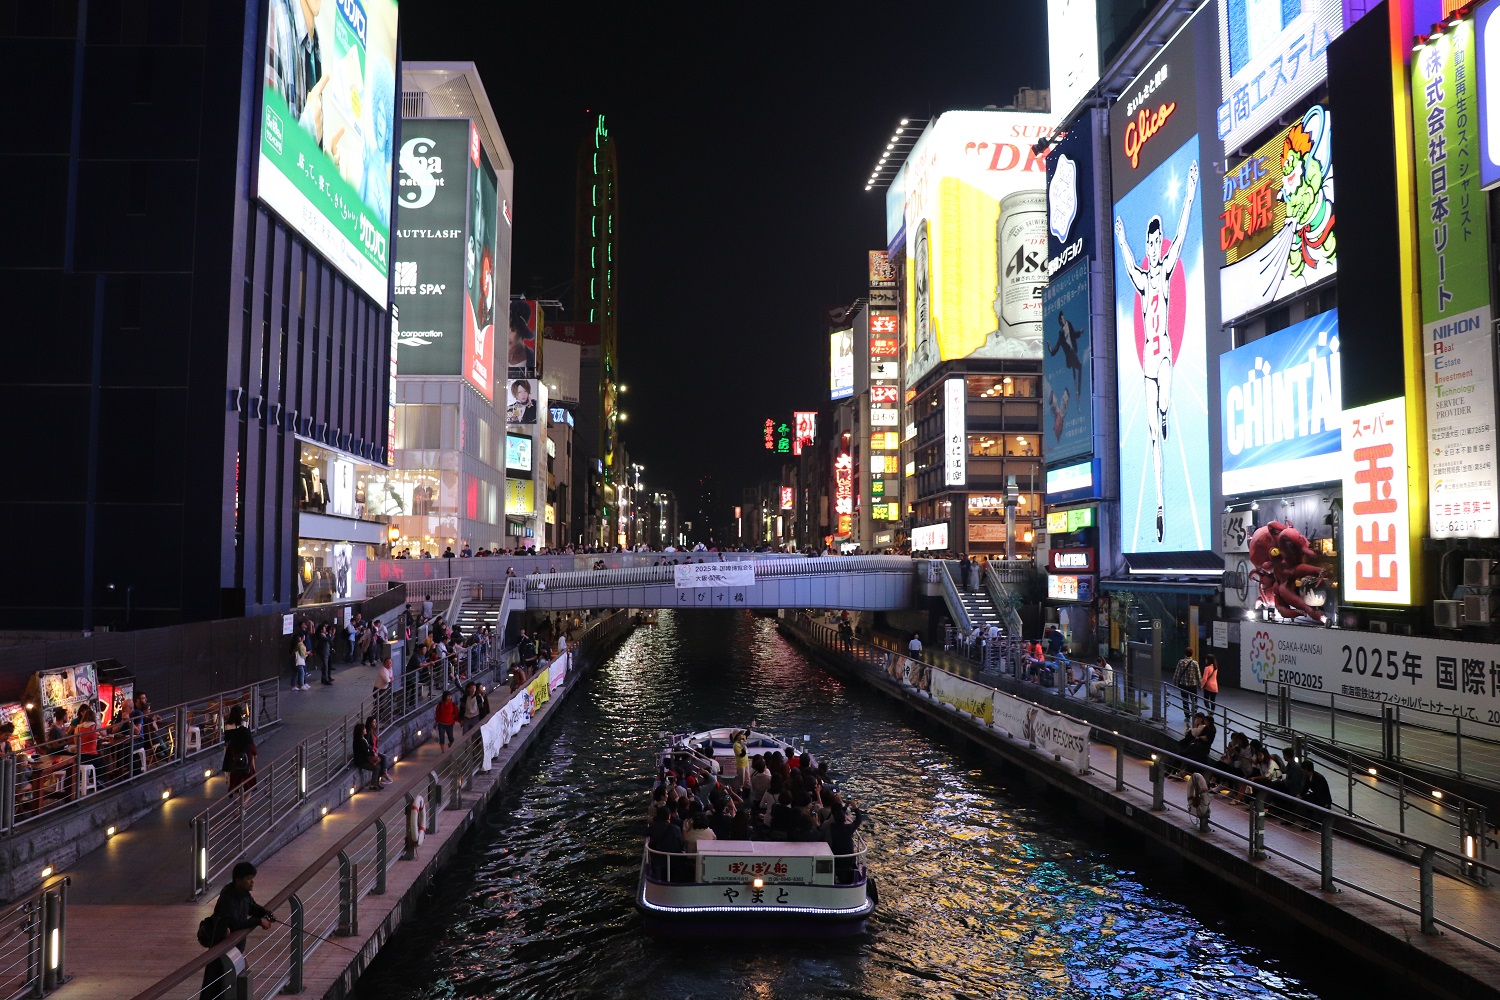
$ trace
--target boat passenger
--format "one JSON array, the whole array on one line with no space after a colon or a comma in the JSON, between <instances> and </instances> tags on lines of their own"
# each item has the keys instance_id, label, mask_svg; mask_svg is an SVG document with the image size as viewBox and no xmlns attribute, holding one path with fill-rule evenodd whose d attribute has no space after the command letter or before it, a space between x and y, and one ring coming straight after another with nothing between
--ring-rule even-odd
<instances>
[{"instance_id":1,"label":"boat passenger","mask_svg":"<svg viewBox=\"0 0 1500 1000\"><path fill-rule=\"evenodd\" d=\"M664 810L659 811L651 826L648 845L653 852L662 852L651 856L653 875L660 880L667 876L667 860L665 854L683 853L685 844L683 832L677 822L677 815L675 805L669 803Z\"/></svg>"},{"instance_id":2,"label":"boat passenger","mask_svg":"<svg viewBox=\"0 0 1500 1000\"><path fill-rule=\"evenodd\" d=\"M686 853L697 853L697 843L702 840L713 840L717 838L707 814L701 810L694 813L684 825L683 836Z\"/></svg>"}]
</instances>

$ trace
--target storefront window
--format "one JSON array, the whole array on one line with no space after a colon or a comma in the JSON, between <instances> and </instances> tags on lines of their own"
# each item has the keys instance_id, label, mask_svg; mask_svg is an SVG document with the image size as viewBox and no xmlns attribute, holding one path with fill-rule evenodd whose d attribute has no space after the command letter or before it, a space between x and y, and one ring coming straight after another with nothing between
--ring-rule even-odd
<instances>
[{"instance_id":1,"label":"storefront window","mask_svg":"<svg viewBox=\"0 0 1500 1000\"><path fill-rule=\"evenodd\" d=\"M969 455L975 457L1036 457L1039 441L1035 435L1012 435L996 433L970 433L967 437Z\"/></svg>"},{"instance_id":2,"label":"storefront window","mask_svg":"<svg viewBox=\"0 0 1500 1000\"><path fill-rule=\"evenodd\" d=\"M966 380L968 398L977 399L1008 397L1037 397L1039 390L1039 380L1036 376L1018 375L970 375Z\"/></svg>"}]
</instances>

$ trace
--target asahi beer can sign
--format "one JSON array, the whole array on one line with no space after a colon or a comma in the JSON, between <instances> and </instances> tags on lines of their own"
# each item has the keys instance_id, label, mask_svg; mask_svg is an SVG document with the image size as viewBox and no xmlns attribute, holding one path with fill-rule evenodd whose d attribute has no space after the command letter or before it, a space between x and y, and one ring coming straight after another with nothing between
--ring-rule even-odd
<instances>
[{"instance_id":1,"label":"asahi beer can sign","mask_svg":"<svg viewBox=\"0 0 1500 1000\"><path fill-rule=\"evenodd\" d=\"M1045 264L1047 248L1047 196L1043 190L1015 192L1002 198L997 226L997 250L1001 265L995 303L998 325L996 336L1000 342L1039 348L1042 340L1042 297L1046 282Z\"/></svg>"}]
</instances>

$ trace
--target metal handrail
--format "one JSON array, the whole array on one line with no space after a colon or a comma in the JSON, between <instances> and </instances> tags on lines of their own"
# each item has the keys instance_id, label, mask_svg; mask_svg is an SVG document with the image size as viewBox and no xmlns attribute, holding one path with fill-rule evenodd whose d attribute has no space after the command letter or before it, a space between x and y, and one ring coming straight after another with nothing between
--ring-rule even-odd
<instances>
[{"instance_id":1,"label":"metal handrail","mask_svg":"<svg viewBox=\"0 0 1500 1000\"><path fill-rule=\"evenodd\" d=\"M436 833L441 810L463 809L463 797L483 763L483 732L478 727L460 738L431 770L387 787L397 793L380 812L360 821L264 906L279 916L270 931L255 931L254 940L246 941L251 932L237 932L136 995L135 1000L159 1000L203 975L204 966L218 960L243 942L248 965L254 970L255 996L302 992L307 959L323 945L323 938L362 937L359 925L359 902L367 896L385 894L389 870L402 861L423 861L422 847L405 836L418 797L422 797L427 819L426 833ZM622 611L592 624L578 642L579 656L610 640L629 621ZM517 690L510 698L524 696Z\"/></svg>"},{"instance_id":2,"label":"metal handrail","mask_svg":"<svg viewBox=\"0 0 1500 1000\"><path fill-rule=\"evenodd\" d=\"M937 561L939 569L939 576L947 605L954 615L959 627L966 633L972 628L972 623L958 593L958 590L952 577L949 564L945 559Z\"/></svg>"},{"instance_id":3,"label":"metal handrail","mask_svg":"<svg viewBox=\"0 0 1500 1000\"><path fill-rule=\"evenodd\" d=\"M1315 805L1259 783L1250 802L1248 828L1244 833L1223 824L1200 821L1201 832L1216 829L1245 840L1251 861L1263 861L1269 853L1319 874L1323 890L1334 891L1341 885L1419 916L1423 934L1436 934L1441 926L1495 952L1500 952L1500 942L1437 915L1434 879L1439 874L1469 882L1487 883L1500 868L1476 856L1479 845L1471 840L1459 851L1395 832L1378 824ZM1242 777L1115 732L1102 742L1113 744L1116 754L1115 793L1131 788L1151 795L1153 812L1182 807L1165 801L1165 761L1175 761L1183 770L1201 773L1237 785L1246 783ZM1383 852L1390 856L1415 864L1420 901L1416 907L1339 874L1336 864L1339 845L1351 852L1357 848L1355 840L1335 836L1335 832L1362 834L1364 847L1394 839L1422 852L1416 862L1403 852ZM1267 848L1264 833L1268 804L1291 816L1310 820L1308 829L1317 829L1320 837L1320 863L1316 868L1295 857ZM1150 787L1131 785L1126 777L1125 754L1127 750L1152 762ZM849 647L836 647L801 612L791 620L795 627L833 652L847 652ZM875 651L889 662L889 653L855 639L855 647L867 647L858 658L875 664ZM1359 866L1344 866L1344 871L1359 871ZM1452 872L1438 869L1439 860ZM1086 726L1088 720L1074 720Z\"/></svg>"},{"instance_id":4,"label":"metal handrail","mask_svg":"<svg viewBox=\"0 0 1500 1000\"><path fill-rule=\"evenodd\" d=\"M1006 620L1008 631L1015 636L1023 635L1023 624L1011 600L1008 585L1001 575L994 559L986 562L984 578L986 590L993 604Z\"/></svg>"},{"instance_id":5,"label":"metal handrail","mask_svg":"<svg viewBox=\"0 0 1500 1000\"><path fill-rule=\"evenodd\" d=\"M71 880L65 875L51 877L38 889L0 908L0 985L9 990L6 998L41 997L57 989L66 980L66 925L67 889Z\"/></svg>"},{"instance_id":6,"label":"metal handrail","mask_svg":"<svg viewBox=\"0 0 1500 1000\"><path fill-rule=\"evenodd\" d=\"M778 558L753 560L756 579L792 576L804 576L883 572L912 572L914 564L911 558L903 556L836 556L813 558L789 556ZM526 591L672 584L675 579L675 564L631 568L577 571L530 575L514 578L523 580ZM696 559L693 561L713 564L714 560Z\"/></svg>"},{"instance_id":7,"label":"metal handrail","mask_svg":"<svg viewBox=\"0 0 1500 1000\"><path fill-rule=\"evenodd\" d=\"M304 739L263 768L258 768L254 780L232 794L212 803L187 821L194 839L190 859L193 895L201 895L208 890L216 876L277 830L282 822L299 811L308 798L351 769L350 751L352 726L373 715L383 728L393 726L431 707L456 678L481 679L506 660L503 651L498 663L477 664L478 646L466 648L462 664L457 653L448 655L437 669L425 664L403 673L383 695L361 702L358 708L321 731ZM398 755L405 748L390 748Z\"/></svg>"},{"instance_id":8,"label":"metal handrail","mask_svg":"<svg viewBox=\"0 0 1500 1000\"><path fill-rule=\"evenodd\" d=\"M29 823L84 804L81 786L84 766L96 767L96 787L103 790L105 749L125 774L112 780L108 787L115 790L169 764L183 762L221 745L224 721L233 707L243 707L252 729L269 728L279 724L279 679L239 686L204 698L150 711L151 731L137 736L132 721L129 733L112 737L102 728L97 734L100 742L113 742L108 748L101 746L98 763L86 763L77 736L69 736L59 745L37 740L36 748L46 754L46 761L17 757L0 782L0 835L10 834ZM46 796L61 792L61 799L48 806ZM189 752L189 735L198 746Z\"/></svg>"}]
</instances>

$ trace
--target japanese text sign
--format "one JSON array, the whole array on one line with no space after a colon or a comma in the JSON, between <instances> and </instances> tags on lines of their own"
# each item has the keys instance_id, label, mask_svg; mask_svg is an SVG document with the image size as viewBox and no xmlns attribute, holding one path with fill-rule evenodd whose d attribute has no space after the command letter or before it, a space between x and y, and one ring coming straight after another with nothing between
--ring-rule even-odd
<instances>
[{"instance_id":1,"label":"japanese text sign","mask_svg":"<svg viewBox=\"0 0 1500 1000\"><path fill-rule=\"evenodd\" d=\"M1405 405L1404 397L1344 410L1342 436L1343 497L1345 510L1343 556L1343 598L1350 603L1409 605L1412 591L1411 580Z\"/></svg>"}]
</instances>

